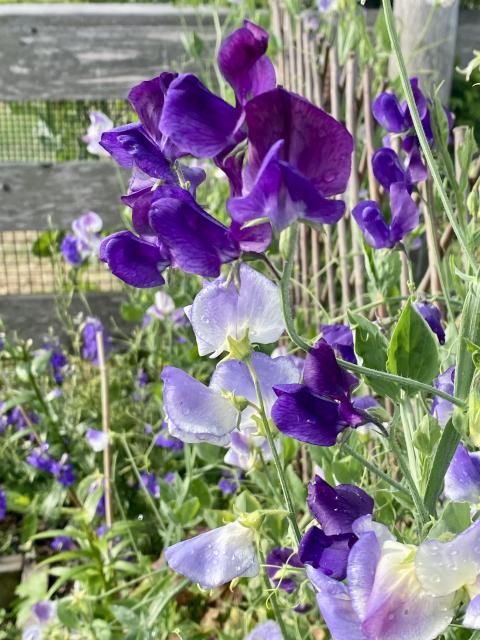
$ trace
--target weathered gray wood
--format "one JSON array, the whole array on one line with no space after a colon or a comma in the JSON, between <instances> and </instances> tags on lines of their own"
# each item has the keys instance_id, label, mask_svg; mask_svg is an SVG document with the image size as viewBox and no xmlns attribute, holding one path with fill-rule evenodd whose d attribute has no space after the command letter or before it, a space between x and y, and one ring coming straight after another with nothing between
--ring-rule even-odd
<instances>
[{"instance_id":1,"label":"weathered gray wood","mask_svg":"<svg viewBox=\"0 0 480 640\"><path fill-rule=\"evenodd\" d=\"M50 228L49 218L53 229L67 229L75 218L86 211L93 210L103 218L105 228L113 228L122 224L119 214L121 204L120 197L125 191L121 188L120 175L111 161L74 161L55 164L38 164L34 163L0 164L0 231L13 230L42 230Z\"/></svg>"},{"instance_id":2,"label":"weathered gray wood","mask_svg":"<svg viewBox=\"0 0 480 640\"><path fill-rule=\"evenodd\" d=\"M419 76L423 86L429 90L433 89L443 82L440 94L443 102L447 102L450 95L456 47L459 10L460 0L455 0L451 7L434 7L425 0L396 0L394 4L394 10L397 28L400 36L400 42L409 74L413 76ZM392 71L396 73L396 63L392 60ZM465 39L463 33L459 40ZM476 22L478 30L480 22ZM477 42L479 32L477 29Z\"/></svg>"},{"instance_id":3,"label":"weathered gray wood","mask_svg":"<svg viewBox=\"0 0 480 640\"><path fill-rule=\"evenodd\" d=\"M39 295L12 295L0 296L0 318L8 331L16 331L21 338L25 339L30 338L34 339L35 344L40 344L43 337L47 335L51 326L58 335L63 335L63 328L56 312L55 301L53 295L41 294ZM111 332L118 321L122 329L126 328L126 323L120 319L119 309L121 303L125 298L125 294L116 292L114 293L89 293L87 298L93 315L101 320ZM81 312L88 316L85 306L79 298L74 298L71 307L71 315L73 316Z\"/></svg>"},{"instance_id":4,"label":"weathered gray wood","mask_svg":"<svg viewBox=\"0 0 480 640\"><path fill-rule=\"evenodd\" d=\"M198 60L187 60L181 36L196 31L212 47L215 39L211 7L193 7L186 9L165 5L112 4L70 4L66 5L24 4L0 6L0 100L63 99L91 99L125 97L133 85L166 69L181 70L186 64L191 71L200 65Z\"/></svg>"}]
</instances>

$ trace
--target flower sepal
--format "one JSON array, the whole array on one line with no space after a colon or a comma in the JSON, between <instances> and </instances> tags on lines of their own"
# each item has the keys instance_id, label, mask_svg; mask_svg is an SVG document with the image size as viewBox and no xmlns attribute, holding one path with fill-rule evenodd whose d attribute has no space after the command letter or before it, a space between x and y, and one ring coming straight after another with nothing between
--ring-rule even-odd
<instances>
[{"instance_id":1,"label":"flower sepal","mask_svg":"<svg viewBox=\"0 0 480 640\"><path fill-rule=\"evenodd\" d=\"M224 360L230 359L244 361L249 357L253 350L253 348L250 342L247 330L243 338L239 340L234 339L232 336L227 336L228 354Z\"/></svg>"}]
</instances>

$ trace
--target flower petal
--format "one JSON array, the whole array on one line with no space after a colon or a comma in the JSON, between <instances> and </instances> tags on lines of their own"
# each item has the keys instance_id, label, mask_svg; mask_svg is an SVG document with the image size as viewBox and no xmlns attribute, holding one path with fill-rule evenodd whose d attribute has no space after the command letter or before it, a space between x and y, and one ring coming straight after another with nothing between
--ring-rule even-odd
<instances>
[{"instance_id":1,"label":"flower petal","mask_svg":"<svg viewBox=\"0 0 480 640\"><path fill-rule=\"evenodd\" d=\"M200 80L191 74L181 74L170 85L167 93L160 123L160 129L167 136L181 149L194 156L204 158L211 158L217 155L226 147L239 141L235 134L239 118L239 114L236 109L217 96L210 92Z\"/></svg>"},{"instance_id":2,"label":"flower petal","mask_svg":"<svg viewBox=\"0 0 480 640\"><path fill-rule=\"evenodd\" d=\"M259 566L254 545L254 531L241 525L236 521L171 546L165 550L165 558L170 568L185 576L205 589L211 589L225 584L238 577L253 577L258 574Z\"/></svg>"},{"instance_id":3,"label":"flower petal","mask_svg":"<svg viewBox=\"0 0 480 640\"><path fill-rule=\"evenodd\" d=\"M280 628L278 624L272 620L266 622L259 625L247 636L246 640L284 640Z\"/></svg>"},{"instance_id":4,"label":"flower petal","mask_svg":"<svg viewBox=\"0 0 480 640\"><path fill-rule=\"evenodd\" d=\"M304 375L304 379L305 383L314 394L341 401L349 397L351 388L358 385L358 379L354 376L338 365L333 349L328 344L324 339L320 339L310 350L305 360Z\"/></svg>"},{"instance_id":5,"label":"flower petal","mask_svg":"<svg viewBox=\"0 0 480 640\"><path fill-rule=\"evenodd\" d=\"M463 626L467 628L474 629L480 629L480 594L471 600L466 609L463 621Z\"/></svg>"},{"instance_id":6,"label":"flower petal","mask_svg":"<svg viewBox=\"0 0 480 640\"><path fill-rule=\"evenodd\" d=\"M378 204L374 201L367 200L359 203L352 209L352 216L361 229L367 243L374 248L393 248L394 244L391 240L389 228Z\"/></svg>"},{"instance_id":7,"label":"flower petal","mask_svg":"<svg viewBox=\"0 0 480 640\"><path fill-rule=\"evenodd\" d=\"M395 244L403 239L409 233L415 229L419 223L419 210L409 193L404 183L395 183L390 186L390 199L392 216L390 228L390 239Z\"/></svg>"},{"instance_id":8,"label":"flower petal","mask_svg":"<svg viewBox=\"0 0 480 640\"><path fill-rule=\"evenodd\" d=\"M401 133L408 129L408 124L405 119L405 116L398 100L395 94L388 92L382 92L374 101L372 107L372 112L376 120L383 128L392 133Z\"/></svg>"},{"instance_id":9,"label":"flower petal","mask_svg":"<svg viewBox=\"0 0 480 640\"><path fill-rule=\"evenodd\" d=\"M337 403L313 396L305 385L295 384L288 384L274 387L275 394L279 397L273 406L271 414L275 424L281 432L300 441L323 446L331 446L335 444L338 435L348 425L339 418Z\"/></svg>"},{"instance_id":10,"label":"flower petal","mask_svg":"<svg viewBox=\"0 0 480 640\"><path fill-rule=\"evenodd\" d=\"M158 246L139 238L128 231L121 231L105 238L100 246L100 259L107 263L112 273L129 285L139 288L146 288L162 285L165 281L161 273L164 269L170 265L170 259Z\"/></svg>"},{"instance_id":11,"label":"flower petal","mask_svg":"<svg viewBox=\"0 0 480 640\"><path fill-rule=\"evenodd\" d=\"M184 442L207 442L221 446L227 445L230 440L230 434L236 427L239 417L239 412L228 400L222 397L219 393L196 380L180 369L168 366L163 369L161 376L164 383L164 406L167 417L168 428L171 434Z\"/></svg>"},{"instance_id":12,"label":"flower petal","mask_svg":"<svg viewBox=\"0 0 480 640\"><path fill-rule=\"evenodd\" d=\"M480 502L480 452L473 453L469 453L463 445L459 444L445 476L445 486L444 491L447 498L456 502L469 502L476 505Z\"/></svg>"},{"instance_id":13,"label":"flower petal","mask_svg":"<svg viewBox=\"0 0 480 640\"><path fill-rule=\"evenodd\" d=\"M445 342L445 332L441 323L441 315L439 309L435 305L425 302L416 302L414 306L416 310L423 318L427 323L432 331L437 336L438 340L442 346Z\"/></svg>"},{"instance_id":14,"label":"flower petal","mask_svg":"<svg viewBox=\"0 0 480 640\"><path fill-rule=\"evenodd\" d=\"M400 182L407 183L407 178L405 169L404 169L396 152L390 148L381 148L376 151L372 158L372 168L376 178L381 185L387 190L388 190L393 183Z\"/></svg>"}]
</instances>

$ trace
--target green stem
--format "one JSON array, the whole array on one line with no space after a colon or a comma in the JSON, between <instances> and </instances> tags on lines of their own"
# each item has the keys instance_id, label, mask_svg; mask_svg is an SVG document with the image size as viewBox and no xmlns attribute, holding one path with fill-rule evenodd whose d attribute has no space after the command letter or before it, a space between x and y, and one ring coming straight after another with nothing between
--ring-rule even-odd
<instances>
[{"instance_id":1,"label":"green stem","mask_svg":"<svg viewBox=\"0 0 480 640\"><path fill-rule=\"evenodd\" d=\"M417 467L417 459L413 443L414 431L414 420L411 406L408 399L404 397L400 402L399 405L401 419L406 445L409 469L417 490L419 486L419 481Z\"/></svg>"},{"instance_id":2,"label":"green stem","mask_svg":"<svg viewBox=\"0 0 480 640\"><path fill-rule=\"evenodd\" d=\"M370 462L348 444L345 444L341 446L350 455L359 462L366 468L381 479L388 484L397 491L401 492L410 498L410 494L403 485L394 480L390 477L384 472L375 465Z\"/></svg>"},{"instance_id":3,"label":"green stem","mask_svg":"<svg viewBox=\"0 0 480 640\"><path fill-rule=\"evenodd\" d=\"M283 494L289 518L296 543L299 545L302 537L298 525L295 514L294 505L284 472L282 464L280 460L276 446L266 413L263 398L258 379L250 358L246 362L253 380L259 404L260 412L260 416L270 448Z\"/></svg>"},{"instance_id":4,"label":"green stem","mask_svg":"<svg viewBox=\"0 0 480 640\"><path fill-rule=\"evenodd\" d=\"M289 640L290 637L287 631L282 615L279 605L276 591L273 591L271 598L272 606L275 618L282 632L282 636L285 640ZM264 581L266 587L268 591L271 590L271 586L266 568L266 562L265 557L263 553L259 547L259 552L260 560L264 569L263 573Z\"/></svg>"},{"instance_id":5,"label":"green stem","mask_svg":"<svg viewBox=\"0 0 480 640\"><path fill-rule=\"evenodd\" d=\"M438 191L441 200L446 214L465 255L474 273L478 272L475 259L471 252L463 232L456 218L444 186L442 179L426 137L418 112L399 41L395 28L391 0L382 0L386 26L398 66L402 85L417 136L427 164Z\"/></svg>"}]
</instances>

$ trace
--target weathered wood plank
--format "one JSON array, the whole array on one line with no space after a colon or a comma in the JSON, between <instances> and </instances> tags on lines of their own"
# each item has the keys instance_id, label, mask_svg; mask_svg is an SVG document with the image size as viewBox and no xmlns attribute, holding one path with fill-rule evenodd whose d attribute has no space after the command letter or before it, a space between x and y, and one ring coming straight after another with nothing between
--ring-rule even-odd
<instances>
[{"instance_id":1,"label":"weathered wood plank","mask_svg":"<svg viewBox=\"0 0 480 640\"><path fill-rule=\"evenodd\" d=\"M198 68L199 61L186 59L182 36L195 30L212 47L215 37L211 8L199 7L184 9L167 5L109 4L30 5L26 4L0 6L0 100L65 99L92 99L125 97L132 86L142 80L156 75L163 70L174 68L177 72L186 66L191 70Z\"/></svg>"},{"instance_id":2,"label":"weathered wood plank","mask_svg":"<svg viewBox=\"0 0 480 640\"><path fill-rule=\"evenodd\" d=\"M0 318L8 331L16 331L22 339L32 338L37 346L41 343L43 336L47 335L51 326L57 335L63 336L62 325L57 314L53 295L42 294L40 295L14 295L0 296ZM123 329L127 328L125 322L120 319L119 308L121 303L125 298L125 294L117 293L89 293L87 298L93 315L101 320L111 332L117 323ZM88 314L84 305L79 298L74 298L71 307L72 317L82 311L86 316Z\"/></svg>"},{"instance_id":3,"label":"weathered wood plank","mask_svg":"<svg viewBox=\"0 0 480 640\"><path fill-rule=\"evenodd\" d=\"M72 220L89 209L96 212L104 219L104 228L114 228L122 225L119 213L121 204L120 197L124 191L121 187L120 174L111 161L74 161L55 164L38 164L34 163L0 164L0 231L13 230L43 230L49 228L49 219L53 229L66 229L70 227ZM124 173L126 183L128 176Z\"/></svg>"}]
</instances>

